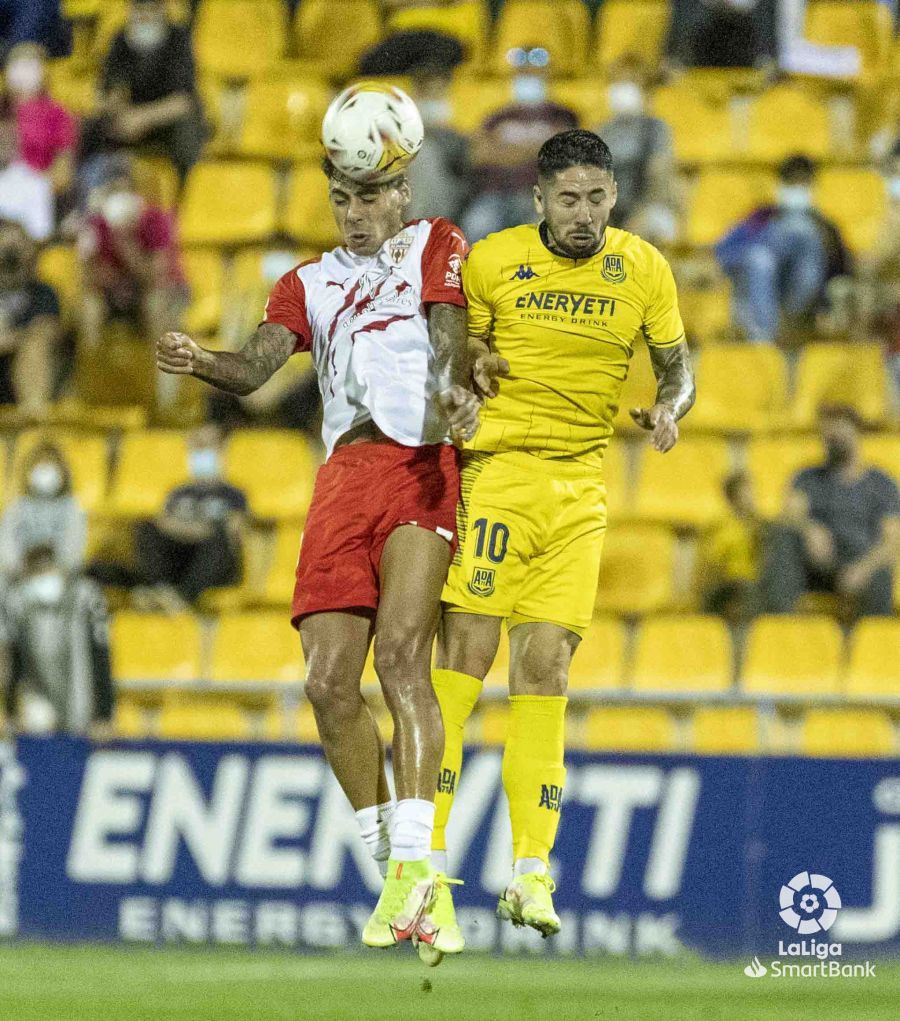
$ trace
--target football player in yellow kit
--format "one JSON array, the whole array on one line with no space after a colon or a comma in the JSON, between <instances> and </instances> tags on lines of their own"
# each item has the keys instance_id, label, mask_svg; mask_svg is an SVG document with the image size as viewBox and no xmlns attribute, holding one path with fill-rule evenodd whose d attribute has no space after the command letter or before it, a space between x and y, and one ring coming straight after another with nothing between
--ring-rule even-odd
<instances>
[{"instance_id":1,"label":"football player in yellow kit","mask_svg":"<svg viewBox=\"0 0 900 1021\"><path fill-rule=\"evenodd\" d=\"M669 452L678 439L677 421L692 407L696 391L671 268L657 249L633 234L607 226L617 193L610 150L596 134L575 129L551 137L541 149L534 198L540 222L497 232L474 245L462 270L476 383L487 400L479 431L464 451L458 549L443 595L445 610L433 680L444 718L446 741L438 790L434 840L435 861L446 871L445 828L461 768L463 731L497 651L503 621L510 639L510 722L501 772L510 807L515 859L512 879L500 899L498 913L515 924L532 926L546 936L559 931L548 862L558 826L564 783L564 722L569 664L592 615L606 522L603 459L638 334L645 338L658 384L654 406L630 411L659 453ZM455 925L449 888L433 912L435 925Z\"/></svg>"}]
</instances>

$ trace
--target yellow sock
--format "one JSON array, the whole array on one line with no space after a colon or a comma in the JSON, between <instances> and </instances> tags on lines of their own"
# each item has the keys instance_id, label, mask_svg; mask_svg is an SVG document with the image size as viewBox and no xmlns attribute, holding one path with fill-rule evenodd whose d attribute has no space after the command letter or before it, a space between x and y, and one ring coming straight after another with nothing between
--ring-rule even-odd
<instances>
[{"instance_id":1,"label":"yellow sock","mask_svg":"<svg viewBox=\"0 0 900 1021\"><path fill-rule=\"evenodd\" d=\"M432 845L434 850L446 850L446 837L445 832L458 782L462 763L464 725L478 700L482 687L482 680L454 670L436 669L432 671L432 682L440 707L444 725L445 745L435 800L435 815Z\"/></svg>"},{"instance_id":2,"label":"yellow sock","mask_svg":"<svg viewBox=\"0 0 900 1021\"><path fill-rule=\"evenodd\" d=\"M554 843L558 826L566 771L564 767L564 735L567 698L563 696L523 696L509 697L511 713L502 769L503 782L509 804L513 839L514 859L538 858L547 863Z\"/></svg>"}]
</instances>

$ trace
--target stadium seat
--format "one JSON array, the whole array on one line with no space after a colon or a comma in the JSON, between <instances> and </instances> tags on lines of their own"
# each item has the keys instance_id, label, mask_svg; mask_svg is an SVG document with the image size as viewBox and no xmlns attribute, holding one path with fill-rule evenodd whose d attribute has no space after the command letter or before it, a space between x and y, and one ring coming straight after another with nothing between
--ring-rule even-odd
<instances>
[{"instance_id":1,"label":"stadium seat","mask_svg":"<svg viewBox=\"0 0 900 1021\"><path fill-rule=\"evenodd\" d=\"M193 42L198 64L202 71L224 78L244 79L263 74L282 57L285 51L286 35L286 7L280 0L202 0L193 26Z\"/></svg>"},{"instance_id":2,"label":"stadium seat","mask_svg":"<svg viewBox=\"0 0 900 1021\"><path fill-rule=\"evenodd\" d=\"M774 616L758 618L751 627L742 672L742 688L747 693L771 695L831 695L838 691L842 643L841 631L837 623L828 616Z\"/></svg>"},{"instance_id":3,"label":"stadium seat","mask_svg":"<svg viewBox=\"0 0 900 1021\"><path fill-rule=\"evenodd\" d=\"M151 517L160 512L170 491L187 480L188 474L186 437L180 432L156 430L125 435L122 439L109 502L109 511L116 516L136 518Z\"/></svg>"},{"instance_id":4,"label":"stadium seat","mask_svg":"<svg viewBox=\"0 0 900 1021\"><path fill-rule=\"evenodd\" d=\"M858 622L850 639L849 663L846 678L846 693L853 697L883 697L900 698L900 621L896 618L877 618L871 617Z\"/></svg>"},{"instance_id":5,"label":"stadium seat","mask_svg":"<svg viewBox=\"0 0 900 1021\"><path fill-rule=\"evenodd\" d=\"M308 703L301 705L298 717L297 737L300 742L310 744L319 744L320 740L316 723L312 708Z\"/></svg>"},{"instance_id":6,"label":"stadium seat","mask_svg":"<svg viewBox=\"0 0 900 1021\"><path fill-rule=\"evenodd\" d=\"M177 205L180 184L177 172L171 161L163 157L138 156L133 161L134 175L138 191L147 201L173 211Z\"/></svg>"},{"instance_id":7,"label":"stadium seat","mask_svg":"<svg viewBox=\"0 0 900 1021\"><path fill-rule=\"evenodd\" d=\"M773 518L782 512L788 485L798 470L821 463L823 458L821 443L818 439L810 436L788 437L767 437L753 438L748 446L747 459L747 469L752 479L755 498L758 509L764 517Z\"/></svg>"},{"instance_id":8,"label":"stadium seat","mask_svg":"<svg viewBox=\"0 0 900 1021\"><path fill-rule=\"evenodd\" d=\"M75 247L71 245L51 245L41 250L38 257L37 272L38 278L53 287L60 300L62 321L64 326L76 326L81 304L81 288L80 271Z\"/></svg>"},{"instance_id":9,"label":"stadium seat","mask_svg":"<svg viewBox=\"0 0 900 1021\"><path fill-rule=\"evenodd\" d=\"M692 718L692 751L698 754L716 755L735 754L756 754L760 749L759 718L755 707L697 707Z\"/></svg>"},{"instance_id":10,"label":"stadium seat","mask_svg":"<svg viewBox=\"0 0 900 1021\"><path fill-rule=\"evenodd\" d=\"M279 525L275 534L270 564L265 574L260 598L262 603L267 606L286 607L290 605L294 590L301 535L301 528L295 522L287 522Z\"/></svg>"},{"instance_id":11,"label":"stadium seat","mask_svg":"<svg viewBox=\"0 0 900 1021\"><path fill-rule=\"evenodd\" d=\"M569 674L569 689L579 691L601 689L622 688L624 679L626 638L624 624L616 617L599 617L594 619L582 638L571 664Z\"/></svg>"},{"instance_id":12,"label":"stadium seat","mask_svg":"<svg viewBox=\"0 0 900 1021\"><path fill-rule=\"evenodd\" d=\"M677 750L677 733L674 721L665 709L657 707L604 707L591 710L587 716L584 729L584 744L591 751L646 752L671 752Z\"/></svg>"},{"instance_id":13,"label":"stadium seat","mask_svg":"<svg viewBox=\"0 0 900 1021\"><path fill-rule=\"evenodd\" d=\"M225 290L225 270L221 254L218 250L200 249L188 249L182 253L182 259L191 294L191 303L185 318L185 330L192 335L201 335L216 332L222 319L223 297Z\"/></svg>"},{"instance_id":14,"label":"stadium seat","mask_svg":"<svg viewBox=\"0 0 900 1021\"><path fill-rule=\"evenodd\" d=\"M263 240L275 231L276 223L276 186L273 172L267 164L255 162L240 163L198 163L188 177L181 208L181 236L185 245L236 245Z\"/></svg>"},{"instance_id":15,"label":"stadium seat","mask_svg":"<svg viewBox=\"0 0 900 1021\"><path fill-rule=\"evenodd\" d=\"M299 56L312 65L325 77L343 81L356 71L360 56L380 39L381 31L379 5L375 0L301 0L292 26Z\"/></svg>"},{"instance_id":16,"label":"stadium seat","mask_svg":"<svg viewBox=\"0 0 900 1021\"><path fill-rule=\"evenodd\" d=\"M116 681L129 680L172 682L193 682L201 677L201 632L198 618L187 614L172 616L124 611L116 614L112 619L110 637L113 675Z\"/></svg>"},{"instance_id":17,"label":"stadium seat","mask_svg":"<svg viewBox=\"0 0 900 1021\"><path fill-rule=\"evenodd\" d=\"M36 429L20 433L16 440L12 471L17 489L25 460L40 442L49 441L60 449L71 471L74 494L85 511L92 513L101 508L105 498L108 478L108 449L106 435L55 430L51 432Z\"/></svg>"},{"instance_id":18,"label":"stadium seat","mask_svg":"<svg viewBox=\"0 0 900 1021\"><path fill-rule=\"evenodd\" d=\"M324 250L341 243L341 237L333 217L328 199L328 188L326 180L318 165L297 167L293 175L282 226L284 230L299 242Z\"/></svg>"},{"instance_id":19,"label":"stadium seat","mask_svg":"<svg viewBox=\"0 0 900 1021\"><path fill-rule=\"evenodd\" d=\"M887 417L888 399L888 384L881 345L870 343L817 343L807 345L802 349L796 371L795 393L789 409L790 425L798 429L810 429L815 427L819 408L823 403L836 402L852 405L868 424L883 423Z\"/></svg>"},{"instance_id":20,"label":"stadium seat","mask_svg":"<svg viewBox=\"0 0 900 1021\"><path fill-rule=\"evenodd\" d=\"M854 46L860 51L864 75L876 74L886 69L890 59L892 42L894 37L889 6L879 0L813 0L808 4L805 31L805 38L812 42L829 45Z\"/></svg>"},{"instance_id":21,"label":"stadium seat","mask_svg":"<svg viewBox=\"0 0 900 1021\"><path fill-rule=\"evenodd\" d=\"M687 87L682 81L658 89L653 93L652 112L667 123L672 131L675 155L679 163L690 164L716 163L732 158L734 150L731 114L725 101L715 101L693 88Z\"/></svg>"},{"instance_id":22,"label":"stadium seat","mask_svg":"<svg viewBox=\"0 0 900 1021\"><path fill-rule=\"evenodd\" d=\"M461 133L468 134L477 130L489 116L510 104L513 98L509 77L485 77L456 74L450 87L449 96L452 110L451 119L451 126Z\"/></svg>"},{"instance_id":23,"label":"stadium seat","mask_svg":"<svg viewBox=\"0 0 900 1021\"><path fill-rule=\"evenodd\" d=\"M148 736L151 730L144 706L140 701L130 698L127 692L119 692L117 695L113 719L113 725L116 736L124 738L136 738Z\"/></svg>"},{"instance_id":24,"label":"stadium seat","mask_svg":"<svg viewBox=\"0 0 900 1021\"><path fill-rule=\"evenodd\" d=\"M700 692L723 691L731 686L732 652L730 636L721 617L692 615L648 618L640 625L637 634L631 683L635 690L665 692Z\"/></svg>"},{"instance_id":25,"label":"stadium seat","mask_svg":"<svg viewBox=\"0 0 900 1021\"><path fill-rule=\"evenodd\" d=\"M401 8L387 18L386 30L390 33L405 31L435 31L456 38L465 46L467 59L478 61L483 57L490 24L487 7L483 0L459 0L448 2Z\"/></svg>"},{"instance_id":26,"label":"stadium seat","mask_svg":"<svg viewBox=\"0 0 900 1021\"><path fill-rule=\"evenodd\" d=\"M622 55L633 53L640 55L651 68L658 65L669 20L668 4L663 0L605 0L600 9L596 33L597 43L595 50L597 62L603 67L607 67Z\"/></svg>"},{"instance_id":27,"label":"stadium seat","mask_svg":"<svg viewBox=\"0 0 900 1021\"><path fill-rule=\"evenodd\" d=\"M865 464L881 469L894 477L895 481L900 482L900 441L895 431L876 435L868 435L863 438L862 445L862 457Z\"/></svg>"},{"instance_id":28,"label":"stadium seat","mask_svg":"<svg viewBox=\"0 0 900 1021\"><path fill-rule=\"evenodd\" d=\"M838 226L845 241L855 253L868 252L874 245L886 222L888 203L886 187L883 176L873 169L857 168L825 168L820 173L814 186L814 201L817 208Z\"/></svg>"},{"instance_id":29,"label":"stadium seat","mask_svg":"<svg viewBox=\"0 0 900 1021\"><path fill-rule=\"evenodd\" d=\"M249 717L235 700L178 694L169 696L163 703L159 719L160 737L176 740L241 740L253 736Z\"/></svg>"},{"instance_id":30,"label":"stadium seat","mask_svg":"<svg viewBox=\"0 0 900 1021\"><path fill-rule=\"evenodd\" d=\"M549 96L550 100L568 108L577 114L581 126L590 130L595 129L609 118L608 90L605 82L597 76L562 79L555 79L550 82Z\"/></svg>"},{"instance_id":31,"label":"stadium seat","mask_svg":"<svg viewBox=\"0 0 900 1021\"><path fill-rule=\"evenodd\" d=\"M894 752L896 742L893 727L887 713L878 710L848 709L829 709L809 709L804 717L801 735L801 749L803 754L813 756L856 757L889 756Z\"/></svg>"},{"instance_id":32,"label":"stadium seat","mask_svg":"<svg viewBox=\"0 0 900 1021\"><path fill-rule=\"evenodd\" d=\"M207 589L199 597L197 608L200 613L213 616L240 611L259 602L260 594L268 565L271 542L268 528L249 527L244 530L244 540L242 546L242 576L240 582L233 585L219 586Z\"/></svg>"},{"instance_id":33,"label":"stadium seat","mask_svg":"<svg viewBox=\"0 0 900 1021\"><path fill-rule=\"evenodd\" d=\"M52 60L48 63L47 82L48 91L53 99L71 113L81 117L89 117L95 111L97 96L97 85L95 75L86 70L84 63L77 58Z\"/></svg>"},{"instance_id":34,"label":"stadium seat","mask_svg":"<svg viewBox=\"0 0 900 1021\"><path fill-rule=\"evenodd\" d=\"M684 229L684 242L694 246L706 246L715 244L729 230L754 209L770 201L774 193L774 176L768 172L731 169L705 169L701 174L688 199L688 207Z\"/></svg>"},{"instance_id":35,"label":"stadium seat","mask_svg":"<svg viewBox=\"0 0 900 1021\"><path fill-rule=\"evenodd\" d=\"M686 429L704 429L727 432L754 432L764 430L783 419L786 405L787 371L783 353L774 346L723 343L704 348L700 353L697 368L698 389L702 396L684 423Z\"/></svg>"},{"instance_id":36,"label":"stadium seat","mask_svg":"<svg viewBox=\"0 0 900 1021\"><path fill-rule=\"evenodd\" d=\"M288 431L264 430L244 430L234 434L228 444L225 455L226 477L247 494L252 515L260 519L301 519L305 517L310 502L317 469L317 461L307 441L303 437Z\"/></svg>"},{"instance_id":37,"label":"stadium seat","mask_svg":"<svg viewBox=\"0 0 900 1021\"><path fill-rule=\"evenodd\" d=\"M636 425L630 415L630 409L637 406L648 408L654 403L657 388L657 384L646 345L642 340L637 340L635 345L627 376L620 396L618 412L614 421L616 433L631 432L646 440L647 434Z\"/></svg>"},{"instance_id":38,"label":"stadium seat","mask_svg":"<svg viewBox=\"0 0 900 1021\"><path fill-rule=\"evenodd\" d=\"M573 4L564 0L506 0L495 23L494 53L491 62L491 69L498 74L511 73L514 68L507 57L513 50L540 47L546 49L550 54L549 71L554 76L567 76L583 69L586 46L586 8L581 4Z\"/></svg>"},{"instance_id":39,"label":"stadium seat","mask_svg":"<svg viewBox=\"0 0 900 1021\"><path fill-rule=\"evenodd\" d=\"M302 680L304 672L303 658L298 636L284 613L274 611L270 612L248 612L222 615L218 621L211 656L210 675L211 681L248 681L298 683Z\"/></svg>"},{"instance_id":40,"label":"stadium seat","mask_svg":"<svg viewBox=\"0 0 900 1021\"><path fill-rule=\"evenodd\" d=\"M800 150L811 158L820 160L828 157L831 148L829 116L826 104L802 89L790 84L784 84L763 91L753 102L749 111L746 154L750 159L775 164ZM798 128L802 124L802 141L798 144Z\"/></svg>"},{"instance_id":41,"label":"stadium seat","mask_svg":"<svg viewBox=\"0 0 900 1021\"><path fill-rule=\"evenodd\" d=\"M642 520L694 527L705 527L722 517L725 512L722 485L729 472L729 456L727 444L723 439L704 438L683 438L673 450L663 456L648 445L642 445L634 507L635 515Z\"/></svg>"},{"instance_id":42,"label":"stadium seat","mask_svg":"<svg viewBox=\"0 0 900 1021\"><path fill-rule=\"evenodd\" d=\"M253 80L247 89L239 143L239 152L248 157L288 160L302 160L315 159L321 152L320 135L322 118L329 103L330 93L320 81L314 78L280 77L276 76Z\"/></svg>"},{"instance_id":43,"label":"stadium seat","mask_svg":"<svg viewBox=\"0 0 900 1021\"><path fill-rule=\"evenodd\" d=\"M674 601L673 578L676 539L668 527L656 525L637 524L611 528L607 534L600 567L598 592L596 605L599 612L623 615L652 613L669 609Z\"/></svg>"}]
</instances>

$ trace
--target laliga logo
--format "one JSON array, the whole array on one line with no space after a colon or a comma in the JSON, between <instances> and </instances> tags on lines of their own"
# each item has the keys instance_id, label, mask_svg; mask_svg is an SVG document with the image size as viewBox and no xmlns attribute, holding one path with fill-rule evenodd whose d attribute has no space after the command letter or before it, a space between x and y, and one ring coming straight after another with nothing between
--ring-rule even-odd
<instances>
[{"instance_id":1,"label":"laliga logo","mask_svg":"<svg viewBox=\"0 0 900 1021\"><path fill-rule=\"evenodd\" d=\"M802 935L811 934L828 930L834 923L837 917L837 912L842 906L841 899L830 878L817 874L811 874L804 871L794 876L787 885L782 886L780 892L780 916L783 921Z\"/></svg>"}]
</instances>

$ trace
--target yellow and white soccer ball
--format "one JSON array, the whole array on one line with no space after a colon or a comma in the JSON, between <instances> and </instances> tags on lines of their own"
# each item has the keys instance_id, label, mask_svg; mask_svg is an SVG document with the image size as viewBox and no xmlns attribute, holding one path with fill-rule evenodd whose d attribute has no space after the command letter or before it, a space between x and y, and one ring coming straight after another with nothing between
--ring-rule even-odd
<instances>
[{"instance_id":1,"label":"yellow and white soccer ball","mask_svg":"<svg viewBox=\"0 0 900 1021\"><path fill-rule=\"evenodd\" d=\"M364 82L348 87L332 101L323 119L322 142L328 157L337 170L351 179L369 183L382 181L394 176L406 169L420 150L424 139L423 123L416 105L408 95L396 86Z\"/></svg>"}]
</instances>

